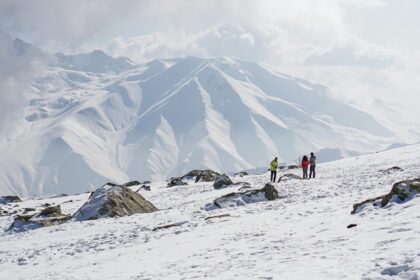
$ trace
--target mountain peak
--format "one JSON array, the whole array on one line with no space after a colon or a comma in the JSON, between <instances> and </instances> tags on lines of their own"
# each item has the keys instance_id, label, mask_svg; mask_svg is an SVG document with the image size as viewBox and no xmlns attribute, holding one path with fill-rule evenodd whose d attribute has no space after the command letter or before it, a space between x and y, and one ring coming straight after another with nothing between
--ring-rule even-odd
<instances>
[{"instance_id":1,"label":"mountain peak","mask_svg":"<svg viewBox=\"0 0 420 280\"><path fill-rule=\"evenodd\" d=\"M62 53L55 53L55 59L49 64L52 66L63 68L63 69L97 73L111 73L118 74L131 69L135 67L135 65L132 61L127 58L122 57L114 58L105 53L103 50L94 50L88 53L84 53L69 55Z\"/></svg>"}]
</instances>

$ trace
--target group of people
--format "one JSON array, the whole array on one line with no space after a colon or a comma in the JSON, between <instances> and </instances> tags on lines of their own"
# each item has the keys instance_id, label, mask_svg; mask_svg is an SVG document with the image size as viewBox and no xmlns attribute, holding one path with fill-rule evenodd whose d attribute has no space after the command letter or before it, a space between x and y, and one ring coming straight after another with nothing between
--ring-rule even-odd
<instances>
[{"instance_id":1,"label":"group of people","mask_svg":"<svg viewBox=\"0 0 420 280\"><path fill-rule=\"evenodd\" d=\"M308 156L304 155L300 164L301 169L302 167L303 175L303 179L307 179L308 177L308 167L309 169L309 178L315 178L316 158L316 157L313 152L312 153L311 151L309 159ZM272 182L276 182L277 171L278 167L278 160L276 156L271 162L270 165L270 172L271 170L270 181Z\"/></svg>"}]
</instances>

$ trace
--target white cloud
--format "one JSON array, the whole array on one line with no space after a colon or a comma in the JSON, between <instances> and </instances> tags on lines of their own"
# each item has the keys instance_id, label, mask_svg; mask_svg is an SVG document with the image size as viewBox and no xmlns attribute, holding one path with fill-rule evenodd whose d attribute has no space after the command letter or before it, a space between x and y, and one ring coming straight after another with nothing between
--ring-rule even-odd
<instances>
[{"instance_id":1,"label":"white cloud","mask_svg":"<svg viewBox=\"0 0 420 280\"><path fill-rule=\"evenodd\" d=\"M0 133L4 130L14 128L14 120L18 118L21 113L21 109L24 104L25 100L24 96L34 78L35 74L42 64L42 59L43 55L41 51L19 40L17 40L0 31L0 118Z\"/></svg>"}]
</instances>

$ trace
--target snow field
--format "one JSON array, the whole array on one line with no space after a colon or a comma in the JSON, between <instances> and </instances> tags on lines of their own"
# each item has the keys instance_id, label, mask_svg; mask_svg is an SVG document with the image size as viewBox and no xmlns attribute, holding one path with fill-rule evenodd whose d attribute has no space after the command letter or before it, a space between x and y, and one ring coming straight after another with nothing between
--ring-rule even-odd
<instances>
[{"instance_id":1,"label":"snow field","mask_svg":"<svg viewBox=\"0 0 420 280\"><path fill-rule=\"evenodd\" d=\"M164 182L153 183L151 192L143 191L142 195L161 210L157 212L120 218L81 222L70 222L57 226L16 234L0 233L0 270L4 279L186 279L363 279L417 279L420 272L420 195L405 203L400 204L393 202L382 210L367 206L358 214L350 215L354 203L389 192L394 182L419 177L420 159L420 144L366 156L362 156L319 165L317 169L317 178L309 180L292 180L275 184L281 199L268 202L260 202L239 207L206 211L203 206L226 193L235 191L237 187L214 190L210 183L200 183L184 186L166 188ZM46 202L61 204L63 213L74 213L87 199L88 193L67 197L39 199L29 199L19 204L20 208L37 206ZM263 187L269 178L268 174L233 178L234 181L247 181L254 187ZM152 231L155 226L186 221L178 227ZM12 221L12 217L0 217L0 228L7 228ZM404 170L386 174L378 171L393 166L399 166ZM230 213L230 217L206 220L207 216ZM357 224L355 228L347 229L347 224ZM292 171L300 176L300 170Z\"/></svg>"}]
</instances>

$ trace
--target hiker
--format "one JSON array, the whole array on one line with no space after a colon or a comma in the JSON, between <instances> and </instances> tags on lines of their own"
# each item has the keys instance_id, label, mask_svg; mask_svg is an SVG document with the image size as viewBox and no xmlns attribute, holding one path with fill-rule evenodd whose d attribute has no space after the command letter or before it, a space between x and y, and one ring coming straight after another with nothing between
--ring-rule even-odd
<instances>
[{"instance_id":1,"label":"hiker","mask_svg":"<svg viewBox=\"0 0 420 280\"><path fill-rule=\"evenodd\" d=\"M276 179L278 165L278 161L276 156L271 162L270 165L270 169L271 173L270 182L271 182L275 183Z\"/></svg>"},{"instance_id":2,"label":"hiker","mask_svg":"<svg viewBox=\"0 0 420 280\"><path fill-rule=\"evenodd\" d=\"M316 157L312 151L310 154L310 160L309 158L310 166L310 171L309 178L315 178L315 173L316 161Z\"/></svg>"},{"instance_id":3,"label":"hiker","mask_svg":"<svg viewBox=\"0 0 420 280\"><path fill-rule=\"evenodd\" d=\"M308 168L310 163L307 156L305 154L302 159L301 165L303 172L303 179L309 178L308 177Z\"/></svg>"}]
</instances>

